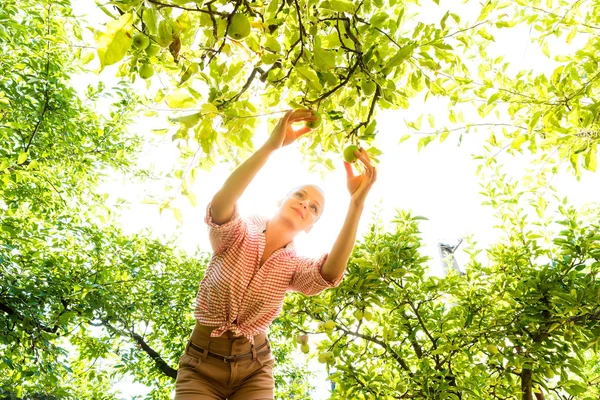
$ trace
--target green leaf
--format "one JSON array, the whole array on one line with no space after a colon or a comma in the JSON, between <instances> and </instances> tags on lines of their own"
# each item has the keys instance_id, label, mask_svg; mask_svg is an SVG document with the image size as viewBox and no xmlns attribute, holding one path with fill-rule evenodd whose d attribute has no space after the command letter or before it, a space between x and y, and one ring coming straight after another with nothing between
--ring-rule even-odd
<instances>
[{"instance_id":1,"label":"green leaf","mask_svg":"<svg viewBox=\"0 0 600 400\"><path fill-rule=\"evenodd\" d=\"M526 141L527 141L528 137L527 135L518 135L511 143L511 148L515 149L519 149L522 144Z\"/></svg>"},{"instance_id":2,"label":"green leaf","mask_svg":"<svg viewBox=\"0 0 600 400\"><path fill-rule=\"evenodd\" d=\"M314 59L316 68L321 71L326 71L331 69L335 67L335 58L334 54L331 54L332 52L325 50L321 47L321 38L316 35L314 43Z\"/></svg>"},{"instance_id":3,"label":"green leaf","mask_svg":"<svg viewBox=\"0 0 600 400\"><path fill-rule=\"evenodd\" d=\"M196 125L200 120L202 113L198 112L193 114L188 115L174 118L170 118L171 122L175 123L179 123L189 129Z\"/></svg>"},{"instance_id":4,"label":"green leaf","mask_svg":"<svg viewBox=\"0 0 600 400\"><path fill-rule=\"evenodd\" d=\"M419 151L432 141L437 136L433 135L427 135L418 140L418 150Z\"/></svg>"},{"instance_id":5,"label":"green leaf","mask_svg":"<svg viewBox=\"0 0 600 400\"><path fill-rule=\"evenodd\" d=\"M491 0L488 0L487 4L483 7L479 16L476 22L482 21L487 18L489 14L492 10L493 9L493 5Z\"/></svg>"},{"instance_id":6,"label":"green leaf","mask_svg":"<svg viewBox=\"0 0 600 400\"><path fill-rule=\"evenodd\" d=\"M183 223L183 215L180 209L176 207L172 208L172 209L174 216L178 223Z\"/></svg>"},{"instance_id":7,"label":"green leaf","mask_svg":"<svg viewBox=\"0 0 600 400\"><path fill-rule=\"evenodd\" d=\"M385 24L389 17L387 13L385 12L379 12L373 16L370 21L370 24L375 27L381 29L383 28Z\"/></svg>"},{"instance_id":8,"label":"green leaf","mask_svg":"<svg viewBox=\"0 0 600 400\"><path fill-rule=\"evenodd\" d=\"M89 63L90 61L94 59L94 53L90 51L85 51L81 59L82 64L85 65Z\"/></svg>"},{"instance_id":9,"label":"green leaf","mask_svg":"<svg viewBox=\"0 0 600 400\"><path fill-rule=\"evenodd\" d=\"M27 160L28 154L25 152L20 152L18 156L17 163L18 165L22 164Z\"/></svg>"},{"instance_id":10,"label":"green leaf","mask_svg":"<svg viewBox=\"0 0 600 400\"><path fill-rule=\"evenodd\" d=\"M500 98L500 93L498 92L489 97L487 105L493 103Z\"/></svg>"},{"instance_id":11,"label":"green leaf","mask_svg":"<svg viewBox=\"0 0 600 400\"><path fill-rule=\"evenodd\" d=\"M400 64L411 56L415 48L415 43L411 43L404 46L387 62L386 66L389 67L396 66L400 65Z\"/></svg>"},{"instance_id":12,"label":"green leaf","mask_svg":"<svg viewBox=\"0 0 600 400\"><path fill-rule=\"evenodd\" d=\"M188 91L184 89L180 89L166 96L164 100L167 105L171 108L180 109L189 108L197 105L197 101L194 97L190 95Z\"/></svg>"},{"instance_id":13,"label":"green leaf","mask_svg":"<svg viewBox=\"0 0 600 400\"><path fill-rule=\"evenodd\" d=\"M410 134L406 134L402 136L399 141L399 144L404 142L405 141L411 138L411 135Z\"/></svg>"},{"instance_id":14,"label":"green leaf","mask_svg":"<svg viewBox=\"0 0 600 400\"><path fill-rule=\"evenodd\" d=\"M315 90L320 92L322 90L322 86L318 77L315 71L311 67L300 65L302 66L296 66L295 70L303 77L304 77L308 82Z\"/></svg>"},{"instance_id":15,"label":"green leaf","mask_svg":"<svg viewBox=\"0 0 600 400\"><path fill-rule=\"evenodd\" d=\"M342 12L354 13L355 6L352 2L341 0L327 0L320 4L322 8L332 10L337 12L344 13Z\"/></svg>"},{"instance_id":16,"label":"green leaf","mask_svg":"<svg viewBox=\"0 0 600 400\"><path fill-rule=\"evenodd\" d=\"M127 52L131 47L133 40L133 13L124 13L119 19L108 22L106 32L101 34L97 41L97 49L100 62L100 72L106 66L111 65L123 59Z\"/></svg>"},{"instance_id":17,"label":"green leaf","mask_svg":"<svg viewBox=\"0 0 600 400\"><path fill-rule=\"evenodd\" d=\"M151 4L150 6L143 9L142 19L150 34L156 35L157 31L157 18L155 6Z\"/></svg>"},{"instance_id":18,"label":"green leaf","mask_svg":"<svg viewBox=\"0 0 600 400\"><path fill-rule=\"evenodd\" d=\"M595 143L594 145L590 146L585 154L584 163L584 167L589 170L595 172L597 167L597 151Z\"/></svg>"}]
</instances>

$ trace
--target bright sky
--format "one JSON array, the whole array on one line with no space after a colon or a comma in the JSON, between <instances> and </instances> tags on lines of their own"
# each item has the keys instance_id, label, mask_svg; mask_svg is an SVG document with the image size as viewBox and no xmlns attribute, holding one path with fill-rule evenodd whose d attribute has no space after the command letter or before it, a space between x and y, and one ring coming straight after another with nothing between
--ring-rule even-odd
<instances>
[{"instance_id":1,"label":"bright sky","mask_svg":"<svg viewBox=\"0 0 600 400\"><path fill-rule=\"evenodd\" d=\"M470 156L479 151L487 133L466 135L458 147L458 133L451 134L441 146L436 140L418 154L416 146L418 135L398 146L399 139L407 133L404 122L433 109L440 109L440 114L436 115L437 129L445 123L448 108L445 102L429 99L426 105L419 99L414 99L409 110L377 112L378 136L374 145L384 151L378 169L378 180L369 195L359 229L359 238L365 232L375 212L380 212L383 220L390 220L396 213L395 209L407 209L430 219L421 223L424 253L432 258L430 264L432 273L440 274L440 261L436 246L441 240L455 245L458 238L473 235L482 246L493 241L497 234L493 229L494 222L490 208L480 205L483 200L475 173L476 163ZM319 175L307 173L308 166L302 160L297 146L293 145L281 150L271 158L239 202L242 214L259 213L269 215L273 213L276 201L293 187L305 183L316 183L325 190L327 202L325 213L310 234L298 238L297 242L300 252L316 256L330 249L343 222L349 199L345 184L345 174L340 160L337 169L322 180ZM198 208L193 209L185 198L180 204L185 220L183 226L178 226L169 211L160 217L156 205L141 204L141 200L147 193L160 193L164 191L164 182L141 185L125 181L112 181L103 186L115 202L117 196L131 201L131 209L124 213L121 222L128 232L135 232L148 227L155 236L180 235L181 247L191 250L198 246L206 251L210 250L203 218L206 204L231 172L230 167L218 166L209 173L199 173L193 191L197 197ZM528 31L513 30L510 35L505 30L496 36L496 43L489 47L490 54L504 54L512 63L509 72L530 68L541 71L551 71L556 65L542 57L539 48L527 41ZM580 205L600 199L600 175L585 171L579 183L571 174L562 174L553 179L553 184L563 196L567 194L573 204ZM167 170L177 162L178 153L166 135L164 143L147 148L141 161L142 165L155 165L157 169ZM311 368L319 373L317 383L319 388L313 399L327 399L329 386L323 366L311 363ZM163 122L142 120L130 128L151 137L150 130ZM93 79L114 80L115 68L109 68L98 77L81 77L81 91ZM438 21L447 9L433 5L428 9L426 14L432 22ZM261 145L268 133L265 126L257 130L255 144ZM510 159L511 171L518 174L524 166L522 160ZM465 254L459 251L456 256L461 266L466 262ZM453 9L461 15L473 14L462 4L462 10ZM465 113L465 121L478 121L478 116ZM87 9L81 2L75 13L85 14ZM475 20L477 15L472 15L462 20ZM559 51L562 45L556 44L552 51ZM159 121L167 116L161 112Z\"/></svg>"}]
</instances>

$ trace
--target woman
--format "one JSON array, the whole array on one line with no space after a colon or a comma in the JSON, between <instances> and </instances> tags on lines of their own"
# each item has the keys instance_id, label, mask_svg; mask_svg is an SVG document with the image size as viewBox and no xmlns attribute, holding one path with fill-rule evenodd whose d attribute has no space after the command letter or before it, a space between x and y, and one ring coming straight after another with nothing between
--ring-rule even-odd
<instances>
[{"instance_id":1,"label":"woman","mask_svg":"<svg viewBox=\"0 0 600 400\"><path fill-rule=\"evenodd\" d=\"M175 400L250 399L274 399L274 384L272 370L274 362L266 332L270 324L280 314L286 291L298 291L310 296L339 285L355 242L357 228L366 197L378 174L363 148L355 154L364 166L364 172L355 176L351 164L345 163L347 183L351 198L344 224L330 252L317 259L299 256L295 252L293 239L301 231L309 232L322 214L325 203L323 192L315 185L305 185L291 191L286 198L280 201L277 213L271 219L253 217L243 220L238 213L236 204L246 188L274 151L293 142L311 129L307 126L294 130L292 123L312 121L317 119L312 110L296 110L287 112L277 125L264 145L234 171L208 205L206 217L213 254L197 294L194 314L196 325L180 360L176 384ZM282 182L274 182L274 186L281 187Z\"/></svg>"}]
</instances>

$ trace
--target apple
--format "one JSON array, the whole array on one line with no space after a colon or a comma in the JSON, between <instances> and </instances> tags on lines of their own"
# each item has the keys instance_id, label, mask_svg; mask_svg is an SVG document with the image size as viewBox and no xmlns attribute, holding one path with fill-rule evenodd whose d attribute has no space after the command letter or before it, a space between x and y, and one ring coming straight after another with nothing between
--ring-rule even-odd
<instances>
[{"instance_id":1,"label":"apple","mask_svg":"<svg viewBox=\"0 0 600 400\"><path fill-rule=\"evenodd\" d=\"M297 343L301 344L305 344L308 343L308 339L309 339L308 335L304 334L302 335L298 335L296 339Z\"/></svg>"},{"instance_id":2,"label":"apple","mask_svg":"<svg viewBox=\"0 0 600 400\"><path fill-rule=\"evenodd\" d=\"M326 352L319 354L318 359L318 361L321 363L330 363L330 364L334 362L335 358L332 352Z\"/></svg>"},{"instance_id":3,"label":"apple","mask_svg":"<svg viewBox=\"0 0 600 400\"><path fill-rule=\"evenodd\" d=\"M335 327L335 322L331 320L329 320L325 322L324 327L326 331L332 331Z\"/></svg>"},{"instance_id":4,"label":"apple","mask_svg":"<svg viewBox=\"0 0 600 400\"><path fill-rule=\"evenodd\" d=\"M487 350L492 354L498 354L499 352L498 348L494 345L492 344L488 344L487 346Z\"/></svg>"},{"instance_id":5,"label":"apple","mask_svg":"<svg viewBox=\"0 0 600 400\"><path fill-rule=\"evenodd\" d=\"M390 341L394 339L395 335L395 333L393 329L388 327L385 327L383 332L383 336L386 341Z\"/></svg>"},{"instance_id":6,"label":"apple","mask_svg":"<svg viewBox=\"0 0 600 400\"><path fill-rule=\"evenodd\" d=\"M357 310L354 312L354 316L357 320L361 320L363 317L363 312L361 310Z\"/></svg>"},{"instance_id":7,"label":"apple","mask_svg":"<svg viewBox=\"0 0 600 400\"><path fill-rule=\"evenodd\" d=\"M142 33L136 33L133 38L133 45L138 49L143 50L147 48L149 46L150 42L148 36Z\"/></svg>"},{"instance_id":8,"label":"apple","mask_svg":"<svg viewBox=\"0 0 600 400\"><path fill-rule=\"evenodd\" d=\"M363 80L362 83L361 88L362 86L363 94L366 96L370 96L375 92L376 88L376 83L370 80Z\"/></svg>"},{"instance_id":9,"label":"apple","mask_svg":"<svg viewBox=\"0 0 600 400\"><path fill-rule=\"evenodd\" d=\"M318 324L318 330L322 331L325 330L325 322L320 321Z\"/></svg>"},{"instance_id":10,"label":"apple","mask_svg":"<svg viewBox=\"0 0 600 400\"><path fill-rule=\"evenodd\" d=\"M228 33L229 36L236 40L240 40L246 37L250 34L251 28L250 23L245 15L239 13L235 13L231 18Z\"/></svg>"},{"instance_id":11,"label":"apple","mask_svg":"<svg viewBox=\"0 0 600 400\"><path fill-rule=\"evenodd\" d=\"M323 353L323 358L325 363L333 364L335 359L334 354L330 351Z\"/></svg>"},{"instance_id":12,"label":"apple","mask_svg":"<svg viewBox=\"0 0 600 400\"><path fill-rule=\"evenodd\" d=\"M302 353L306 354L309 353L310 349L310 347L308 343L304 343L301 345L301 349Z\"/></svg>"},{"instance_id":13,"label":"apple","mask_svg":"<svg viewBox=\"0 0 600 400\"><path fill-rule=\"evenodd\" d=\"M322 116L320 113L316 112L313 114L316 118L317 116L317 119L313 121L307 121L306 126L310 128L311 129L315 129L321 126L322 122Z\"/></svg>"},{"instance_id":14,"label":"apple","mask_svg":"<svg viewBox=\"0 0 600 400\"><path fill-rule=\"evenodd\" d=\"M151 57L154 56L155 56L160 52L161 48L158 44L152 43L146 49L146 54Z\"/></svg>"},{"instance_id":15,"label":"apple","mask_svg":"<svg viewBox=\"0 0 600 400\"><path fill-rule=\"evenodd\" d=\"M365 320L370 321L371 321L373 316L371 311L366 310L368 311L364 311L364 316Z\"/></svg>"},{"instance_id":16,"label":"apple","mask_svg":"<svg viewBox=\"0 0 600 400\"><path fill-rule=\"evenodd\" d=\"M357 158L354 153L357 151L361 151L359 147L355 145L350 145L345 148L343 152L344 160L349 163L354 163L357 159Z\"/></svg>"},{"instance_id":17,"label":"apple","mask_svg":"<svg viewBox=\"0 0 600 400\"><path fill-rule=\"evenodd\" d=\"M153 76L154 72L154 71L153 67L149 64L146 63L141 66L139 70L139 76L144 79L147 79Z\"/></svg>"}]
</instances>

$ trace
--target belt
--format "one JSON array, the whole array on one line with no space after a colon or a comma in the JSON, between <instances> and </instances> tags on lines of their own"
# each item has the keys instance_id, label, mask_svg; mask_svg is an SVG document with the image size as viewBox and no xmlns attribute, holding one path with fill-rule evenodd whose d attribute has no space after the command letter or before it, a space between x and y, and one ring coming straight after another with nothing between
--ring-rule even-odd
<instances>
[{"instance_id":1,"label":"belt","mask_svg":"<svg viewBox=\"0 0 600 400\"><path fill-rule=\"evenodd\" d=\"M203 348L196 345L190 340L188 343L189 347L190 347L202 353L207 352L207 356L210 356L222 360L226 363L253 357L253 353L251 352L235 355L231 355L229 356L223 355L209 351ZM255 348L255 352L259 350L266 346L268 347L266 351L256 353L256 355L266 353L270 351L270 347L267 339L265 342Z\"/></svg>"}]
</instances>

